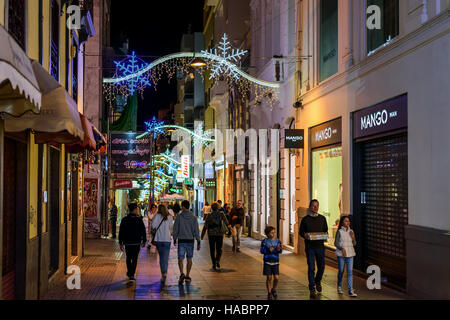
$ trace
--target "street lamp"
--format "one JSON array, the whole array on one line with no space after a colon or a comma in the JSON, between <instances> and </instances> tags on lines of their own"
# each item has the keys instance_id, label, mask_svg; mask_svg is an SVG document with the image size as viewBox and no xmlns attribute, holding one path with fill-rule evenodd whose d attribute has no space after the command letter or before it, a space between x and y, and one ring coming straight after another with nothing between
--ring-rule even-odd
<instances>
[{"instance_id":1,"label":"street lamp","mask_svg":"<svg viewBox=\"0 0 450 320\"><path fill-rule=\"evenodd\" d=\"M196 58L190 62L190 66L196 68L202 68L206 66L207 65L205 61L200 58Z\"/></svg>"}]
</instances>

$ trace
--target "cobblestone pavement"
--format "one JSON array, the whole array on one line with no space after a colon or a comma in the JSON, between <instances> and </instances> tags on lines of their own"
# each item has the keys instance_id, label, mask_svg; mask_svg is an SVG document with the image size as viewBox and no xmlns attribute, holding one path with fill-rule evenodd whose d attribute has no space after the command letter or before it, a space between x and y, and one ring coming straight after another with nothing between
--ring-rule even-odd
<instances>
[{"instance_id":1,"label":"cobblestone pavement","mask_svg":"<svg viewBox=\"0 0 450 320\"><path fill-rule=\"evenodd\" d=\"M259 251L260 242L249 238L244 238L241 245L241 253L232 254L230 238L225 240L223 257L221 262L222 272L215 272L211 270L208 241L204 241L200 252L195 251L194 264L191 274L193 280L191 285L178 286L178 279L179 274L177 262L176 247L172 247L169 262L169 272L166 287L162 289L160 283L160 276L158 254L145 248L141 250L138 266L136 283L132 284L127 281L126 272L125 255L121 252L117 242L113 240L86 240L85 256L78 264L81 270L81 290L68 290L66 284L68 276L61 276L52 282L45 300L200 300L265 300L267 296L265 285L265 279L262 275L262 257ZM279 300L309 300L309 295L307 280L306 258L301 255L286 253L281 256L279 292ZM376 291L369 291L365 285L365 280L354 277L354 286L361 300L388 300L409 299L406 295L387 288ZM337 269L327 266L324 277L322 300L350 300L346 295L340 296L336 293ZM346 280L344 276L344 293Z\"/></svg>"}]
</instances>

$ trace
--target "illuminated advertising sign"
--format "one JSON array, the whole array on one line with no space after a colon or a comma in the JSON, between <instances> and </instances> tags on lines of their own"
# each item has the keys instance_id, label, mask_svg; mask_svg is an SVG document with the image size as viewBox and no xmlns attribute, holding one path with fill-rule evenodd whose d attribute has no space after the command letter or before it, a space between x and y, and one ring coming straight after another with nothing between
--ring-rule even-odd
<instances>
[{"instance_id":1,"label":"illuminated advertising sign","mask_svg":"<svg viewBox=\"0 0 450 320\"><path fill-rule=\"evenodd\" d=\"M142 133L111 133L111 169L113 173L137 173L139 174L148 172L150 168L150 140L146 138L142 139L135 139Z\"/></svg>"},{"instance_id":2,"label":"illuminated advertising sign","mask_svg":"<svg viewBox=\"0 0 450 320\"><path fill-rule=\"evenodd\" d=\"M182 177L185 178L190 178L190 156L186 155L184 155L181 157L182 169Z\"/></svg>"}]
</instances>

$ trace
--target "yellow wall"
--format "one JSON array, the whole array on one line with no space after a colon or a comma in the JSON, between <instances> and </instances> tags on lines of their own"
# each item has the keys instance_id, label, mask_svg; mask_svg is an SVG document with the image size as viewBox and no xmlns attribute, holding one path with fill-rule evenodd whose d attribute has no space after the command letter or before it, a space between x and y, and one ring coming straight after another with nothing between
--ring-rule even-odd
<instances>
[{"instance_id":1,"label":"yellow wall","mask_svg":"<svg viewBox=\"0 0 450 320\"><path fill-rule=\"evenodd\" d=\"M27 4L27 46L27 53L30 58L34 60L39 61L39 1L28 1Z\"/></svg>"},{"instance_id":2,"label":"yellow wall","mask_svg":"<svg viewBox=\"0 0 450 320\"><path fill-rule=\"evenodd\" d=\"M43 67L48 71L49 71L50 61L50 0L43 0Z\"/></svg>"},{"instance_id":3,"label":"yellow wall","mask_svg":"<svg viewBox=\"0 0 450 320\"><path fill-rule=\"evenodd\" d=\"M5 0L0 0L0 25L4 26L4 10Z\"/></svg>"}]
</instances>

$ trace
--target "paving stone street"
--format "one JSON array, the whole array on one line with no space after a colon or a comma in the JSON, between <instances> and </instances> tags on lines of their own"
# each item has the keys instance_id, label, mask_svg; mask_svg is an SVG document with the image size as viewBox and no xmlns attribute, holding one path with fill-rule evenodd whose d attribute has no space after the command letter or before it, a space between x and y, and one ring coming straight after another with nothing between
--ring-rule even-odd
<instances>
[{"instance_id":1,"label":"paving stone street","mask_svg":"<svg viewBox=\"0 0 450 320\"><path fill-rule=\"evenodd\" d=\"M81 290L68 290L66 284L68 276L63 275L51 281L48 295L42 298L46 300L263 300L267 299L265 284L265 279L262 275L263 262L259 250L260 242L250 238L243 238L240 253L232 253L231 239L226 238L224 242L224 251L222 259L222 269L219 273L212 270L209 254L209 243L203 240L200 252L196 251L193 259L194 263L191 275L193 280L190 285L178 286L178 272L176 247L172 246L169 261L169 269L166 287L162 289L160 283L160 275L158 254L143 248L140 254L137 273L136 283L132 284L127 281L125 255L121 252L117 242L113 240L86 240L85 255L78 264L81 270ZM280 300L309 300L306 259L303 255L297 255L290 253L284 253L281 257L280 271L281 273L278 291ZM366 288L365 280L354 276L355 288L360 300L389 300L408 299L405 295L385 287L377 291L371 291ZM339 296L336 291L337 283L337 269L327 266L324 277L322 300L345 300L352 299L345 295ZM344 293L346 286L346 278L344 278Z\"/></svg>"}]
</instances>

